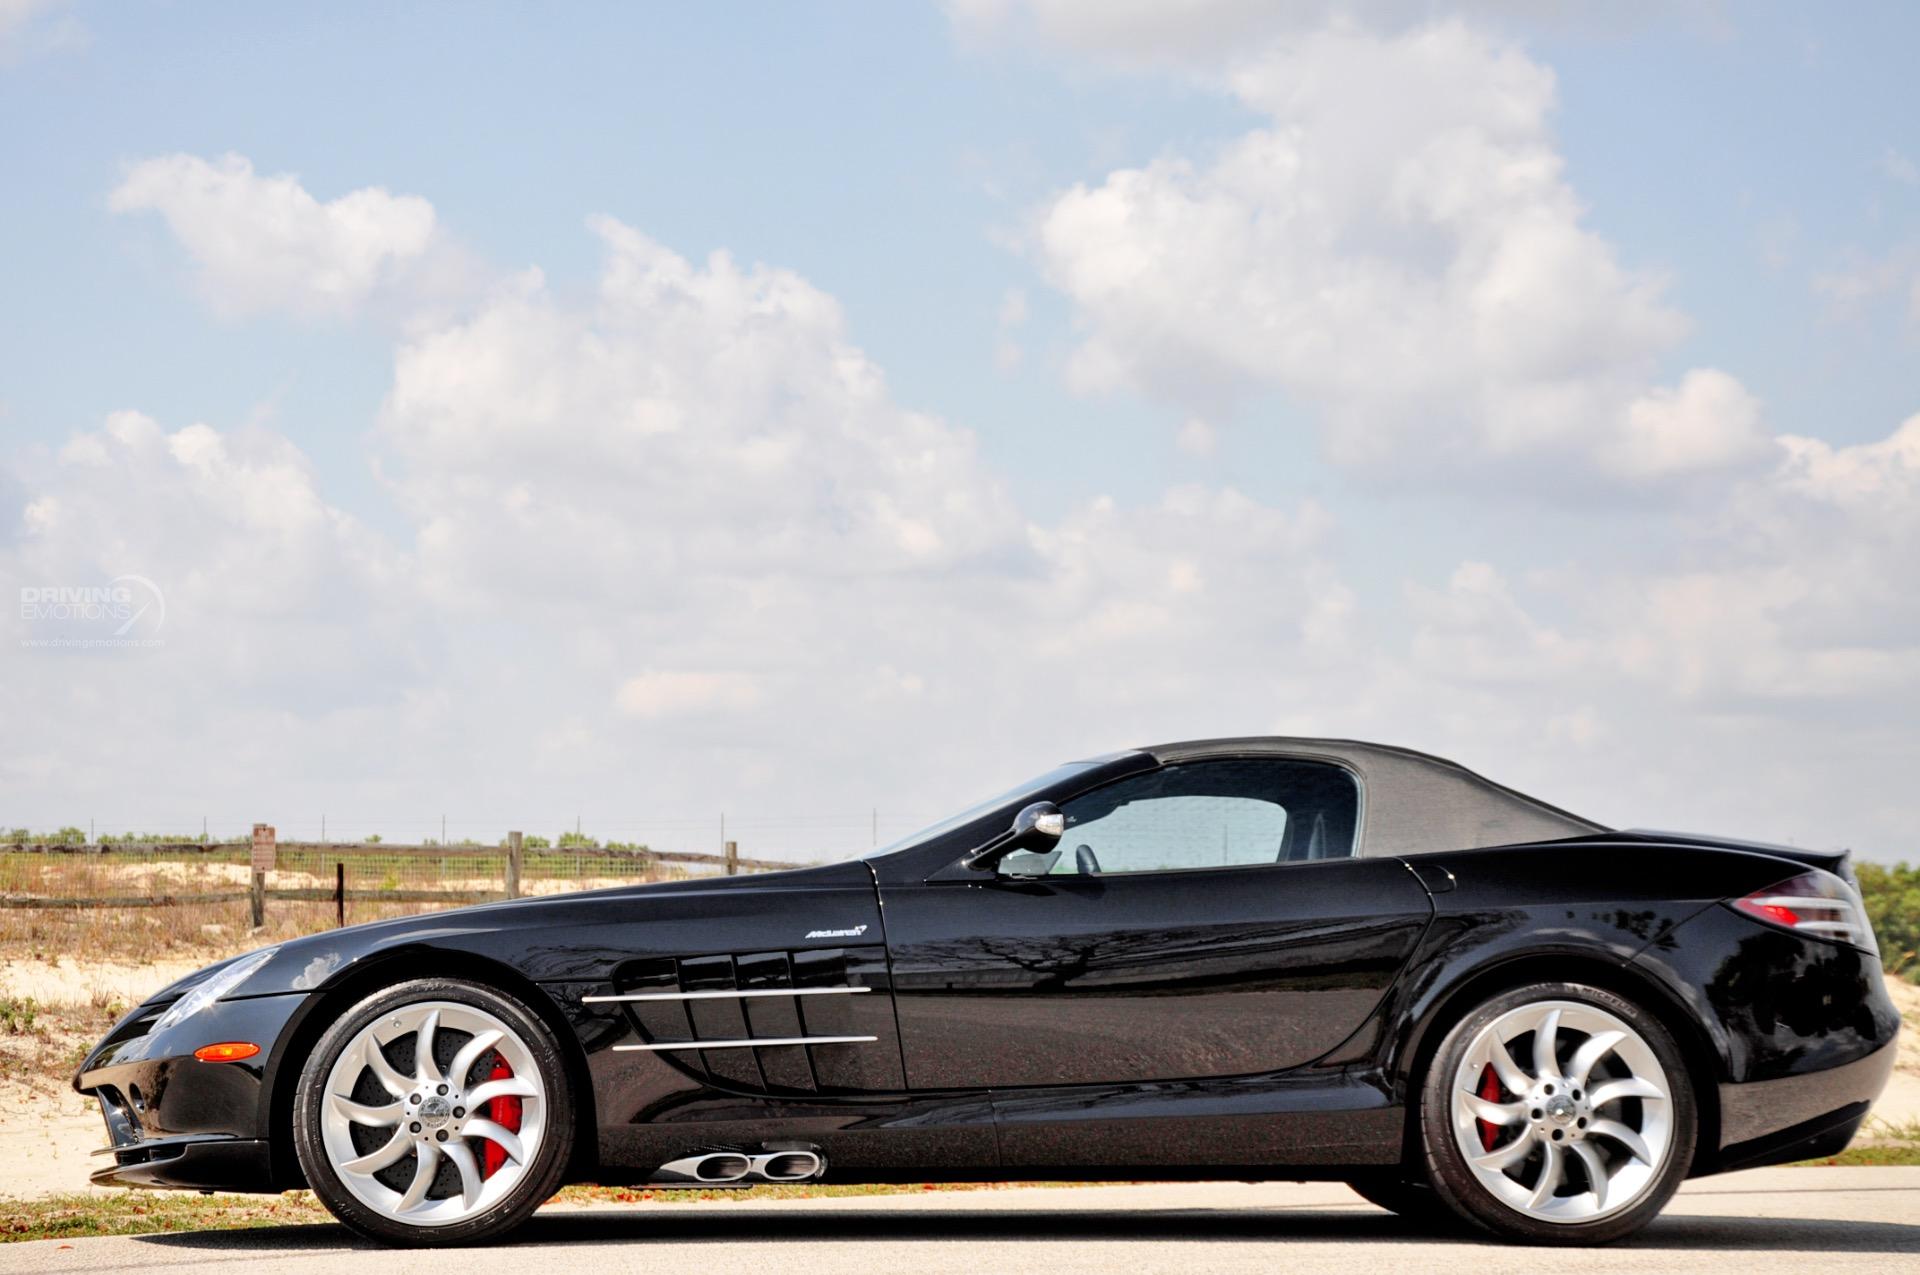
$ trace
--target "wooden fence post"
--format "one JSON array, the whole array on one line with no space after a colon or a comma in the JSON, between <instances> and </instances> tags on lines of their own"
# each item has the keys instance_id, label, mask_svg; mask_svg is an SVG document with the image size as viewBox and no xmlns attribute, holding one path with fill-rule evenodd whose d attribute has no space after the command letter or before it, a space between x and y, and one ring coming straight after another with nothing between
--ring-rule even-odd
<instances>
[{"instance_id":1,"label":"wooden fence post","mask_svg":"<svg viewBox=\"0 0 1920 1275\"><path fill-rule=\"evenodd\" d=\"M506 868L506 894L509 899L520 897L523 860L523 835L521 831L511 831L508 835L508 850Z\"/></svg>"},{"instance_id":2,"label":"wooden fence post","mask_svg":"<svg viewBox=\"0 0 1920 1275\"><path fill-rule=\"evenodd\" d=\"M250 916L252 929L259 930L265 924L265 894L266 874L275 867L276 832L273 826L257 823L253 826L251 852Z\"/></svg>"},{"instance_id":3,"label":"wooden fence post","mask_svg":"<svg viewBox=\"0 0 1920 1275\"><path fill-rule=\"evenodd\" d=\"M725 875L736 875L738 871L738 845L737 841L730 840L725 842Z\"/></svg>"},{"instance_id":4,"label":"wooden fence post","mask_svg":"<svg viewBox=\"0 0 1920 1275\"><path fill-rule=\"evenodd\" d=\"M336 884L335 888L336 920L337 927L345 927L345 906L346 896L345 892L344 861L336 861Z\"/></svg>"}]
</instances>

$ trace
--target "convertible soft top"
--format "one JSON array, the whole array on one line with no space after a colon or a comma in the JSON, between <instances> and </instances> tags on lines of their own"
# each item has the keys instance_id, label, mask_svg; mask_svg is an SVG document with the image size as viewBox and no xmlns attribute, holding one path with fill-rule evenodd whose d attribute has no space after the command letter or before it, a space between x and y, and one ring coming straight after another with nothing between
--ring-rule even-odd
<instances>
[{"instance_id":1,"label":"convertible soft top","mask_svg":"<svg viewBox=\"0 0 1920 1275\"><path fill-rule=\"evenodd\" d=\"M1611 829L1491 781L1451 761L1403 748L1353 740L1288 737L1246 737L1180 742L1142 749L1164 764L1228 755L1266 755L1335 762L1359 777L1361 807L1359 856L1396 856L1485 847L1590 835Z\"/></svg>"}]
</instances>

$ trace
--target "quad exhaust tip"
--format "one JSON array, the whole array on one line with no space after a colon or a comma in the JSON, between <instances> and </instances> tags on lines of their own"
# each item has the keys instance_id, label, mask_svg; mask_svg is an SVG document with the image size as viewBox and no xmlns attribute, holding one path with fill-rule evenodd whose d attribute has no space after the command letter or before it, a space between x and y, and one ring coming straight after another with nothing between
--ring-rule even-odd
<instances>
[{"instance_id":1,"label":"quad exhaust tip","mask_svg":"<svg viewBox=\"0 0 1920 1275\"><path fill-rule=\"evenodd\" d=\"M660 1184L693 1183L709 1185L744 1185L754 1182L791 1183L819 1177L826 1165L818 1151L800 1149L762 1152L754 1154L730 1151L707 1152L680 1158L662 1165L652 1180Z\"/></svg>"},{"instance_id":2,"label":"quad exhaust tip","mask_svg":"<svg viewBox=\"0 0 1920 1275\"><path fill-rule=\"evenodd\" d=\"M822 1157L816 1152L805 1150L766 1153L753 1157L752 1174L768 1182L794 1182L807 1180L818 1175L824 1167Z\"/></svg>"}]
</instances>

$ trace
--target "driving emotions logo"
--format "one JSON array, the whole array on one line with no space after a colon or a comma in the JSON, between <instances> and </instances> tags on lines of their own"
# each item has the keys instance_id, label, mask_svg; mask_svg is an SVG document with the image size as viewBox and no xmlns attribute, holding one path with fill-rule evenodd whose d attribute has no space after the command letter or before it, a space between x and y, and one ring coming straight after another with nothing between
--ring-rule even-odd
<instances>
[{"instance_id":1,"label":"driving emotions logo","mask_svg":"<svg viewBox=\"0 0 1920 1275\"><path fill-rule=\"evenodd\" d=\"M166 607L163 591L152 581L140 575L121 575L102 585L60 586L23 586L20 590L20 617L27 631L20 645L53 649L114 649L162 646Z\"/></svg>"}]
</instances>

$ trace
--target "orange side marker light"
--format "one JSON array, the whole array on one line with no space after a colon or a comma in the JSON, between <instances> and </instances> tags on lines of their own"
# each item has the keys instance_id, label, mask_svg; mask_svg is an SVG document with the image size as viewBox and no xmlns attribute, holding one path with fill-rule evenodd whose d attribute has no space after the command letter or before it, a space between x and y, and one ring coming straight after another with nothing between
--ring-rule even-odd
<instances>
[{"instance_id":1,"label":"orange side marker light","mask_svg":"<svg viewBox=\"0 0 1920 1275\"><path fill-rule=\"evenodd\" d=\"M223 1042L200 1047L194 1051L194 1057L203 1062L228 1062L244 1060L260 1054L260 1047L256 1044L244 1042Z\"/></svg>"}]
</instances>

